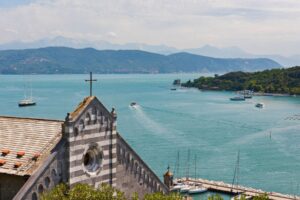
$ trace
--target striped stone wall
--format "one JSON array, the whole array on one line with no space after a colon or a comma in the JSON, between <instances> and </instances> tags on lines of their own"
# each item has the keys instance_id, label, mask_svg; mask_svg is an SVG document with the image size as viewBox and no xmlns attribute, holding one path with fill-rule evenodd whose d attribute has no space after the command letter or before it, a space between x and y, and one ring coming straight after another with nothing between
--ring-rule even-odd
<instances>
[{"instance_id":1,"label":"striped stone wall","mask_svg":"<svg viewBox=\"0 0 300 200\"><path fill-rule=\"evenodd\" d=\"M76 119L66 119L64 130L64 136L67 141L68 171L68 182L71 186L77 183L86 183L97 187L102 183L107 183L113 186L116 186L116 163L117 159L116 150L116 117L114 113L108 112L104 106L95 98L77 117ZM97 158L101 156L100 163L100 167L94 171L89 171L85 164L85 155L89 152L97 152ZM90 158L86 160L92 159Z\"/></svg>"}]
</instances>

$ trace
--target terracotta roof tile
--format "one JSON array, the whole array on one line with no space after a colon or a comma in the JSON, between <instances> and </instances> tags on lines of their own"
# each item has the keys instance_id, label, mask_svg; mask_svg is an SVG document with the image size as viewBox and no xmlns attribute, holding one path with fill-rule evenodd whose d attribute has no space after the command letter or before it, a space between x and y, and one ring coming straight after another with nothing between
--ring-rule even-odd
<instances>
[{"instance_id":1,"label":"terracotta roof tile","mask_svg":"<svg viewBox=\"0 0 300 200\"><path fill-rule=\"evenodd\" d=\"M58 143L61 138L61 126L64 121L52 120L38 119L26 118L8 117L4 117L0 116L0 148L2 152L0 156L0 160L5 160L7 163L0 165L0 173L3 173L21 175L32 174L39 164L42 163L43 158L47 156L53 147ZM39 154L39 162L37 162L32 158L37 154ZM3 150L9 150L9 154L3 154ZM15 163L21 163L20 167L15 167ZM16 155L20 154L20 156Z\"/></svg>"}]
</instances>

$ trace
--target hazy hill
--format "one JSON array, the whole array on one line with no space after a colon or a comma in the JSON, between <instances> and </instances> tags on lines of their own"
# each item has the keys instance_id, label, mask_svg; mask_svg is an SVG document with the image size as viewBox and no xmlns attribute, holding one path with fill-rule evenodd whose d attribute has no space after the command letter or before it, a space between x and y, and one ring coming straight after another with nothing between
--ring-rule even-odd
<instances>
[{"instance_id":1,"label":"hazy hill","mask_svg":"<svg viewBox=\"0 0 300 200\"><path fill-rule=\"evenodd\" d=\"M185 53L179 53L168 55L164 55L136 50L96 50L91 48L81 49L77 49L62 47L46 47L48 48L17 50L8 50L0 51L0 73L5 74L20 74L37 73L41 74L66 73L85 73L92 71L95 73L163 73L186 72L224 72L240 70L245 71L255 71L265 69L281 67L281 65L272 60L263 58L255 59L233 59L215 58Z\"/></svg>"},{"instance_id":2,"label":"hazy hill","mask_svg":"<svg viewBox=\"0 0 300 200\"><path fill-rule=\"evenodd\" d=\"M174 53L183 52L187 52L193 54L206 56L210 57L225 58L268 58L273 60L277 62L286 67L300 65L300 55L287 56L267 54L265 55L261 55L247 52L240 48L235 46L227 47L222 48L209 45L205 45L201 47L196 48L184 49L179 49L169 46L161 44L159 45L151 45L143 43L129 43L121 44L113 43L106 41L102 40L98 41L92 41L81 39L68 38L61 36L50 38L45 38L33 41L24 42L22 41L14 41L0 44L0 50L27 49L43 48L51 46L52 47L62 47L79 48L94 48L98 50L138 50L167 55Z\"/></svg>"}]
</instances>

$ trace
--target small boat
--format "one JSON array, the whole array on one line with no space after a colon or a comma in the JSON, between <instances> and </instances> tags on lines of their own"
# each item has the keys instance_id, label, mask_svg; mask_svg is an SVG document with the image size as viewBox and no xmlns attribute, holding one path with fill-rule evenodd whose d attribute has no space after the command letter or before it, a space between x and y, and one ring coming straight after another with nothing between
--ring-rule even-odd
<instances>
[{"instance_id":1,"label":"small boat","mask_svg":"<svg viewBox=\"0 0 300 200\"><path fill-rule=\"evenodd\" d=\"M180 192L182 193L186 193L192 188L188 185L184 185L180 188Z\"/></svg>"},{"instance_id":2,"label":"small boat","mask_svg":"<svg viewBox=\"0 0 300 200\"><path fill-rule=\"evenodd\" d=\"M249 99L253 97L252 96L251 94L245 94L244 97L245 98Z\"/></svg>"},{"instance_id":3,"label":"small boat","mask_svg":"<svg viewBox=\"0 0 300 200\"><path fill-rule=\"evenodd\" d=\"M24 99L20 101L19 100L19 104L18 102L19 107L32 106L36 105L36 102L32 100L34 99L30 98L28 99Z\"/></svg>"},{"instance_id":4,"label":"small boat","mask_svg":"<svg viewBox=\"0 0 300 200\"><path fill-rule=\"evenodd\" d=\"M176 185L171 188L171 191L180 191L180 189L186 186L187 185L185 185L181 183L180 183Z\"/></svg>"},{"instance_id":5,"label":"small boat","mask_svg":"<svg viewBox=\"0 0 300 200\"><path fill-rule=\"evenodd\" d=\"M264 106L264 104L262 103L258 103L254 106L258 108L263 108Z\"/></svg>"},{"instance_id":6,"label":"small boat","mask_svg":"<svg viewBox=\"0 0 300 200\"><path fill-rule=\"evenodd\" d=\"M248 99L252 98L253 94L253 91L249 90L242 90L244 91L239 91L238 94L244 96L244 98Z\"/></svg>"},{"instance_id":7,"label":"small boat","mask_svg":"<svg viewBox=\"0 0 300 200\"><path fill-rule=\"evenodd\" d=\"M32 106L36 105L36 103L33 99L32 94L32 87L30 86L31 93L29 98L28 96L27 98L27 89L25 84L24 86L24 99L22 99L22 100L18 102L18 105L19 107Z\"/></svg>"},{"instance_id":8,"label":"small boat","mask_svg":"<svg viewBox=\"0 0 300 200\"><path fill-rule=\"evenodd\" d=\"M243 96L238 96L230 98L231 101L245 101L245 97Z\"/></svg>"},{"instance_id":9,"label":"small boat","mask_svg":"<svg viewBox=\"0 0 300 200\"><path fill-rule=\"evenodd\" d=\"M191 188L188 192L190 194L194 194L203 193L207 191L207 188L201 187L193 187L195 188Z\"/></svg>"},{"instance_id":10,"label":"small boat","mask_svg":"<svg viewBox=\"0 0 300 200\"><path fill-rule=\"evenodd\" d=\"M169 90L176 90L176 88L172 88Z\"/></svg>"},{"instance_id":11,"label":"small boat","mask_svg":"<svg viewBox=\"0 0 300 200\"><path fill-rule=\"evenodd\" d=\"M181 84L181 80L180 79L176 79L173 81L173 85L177 85L180 86Z\"/></svg>"},{"instance_id":12,"label":"small boat","mask_svg":"<svg viewBox=\"0 0 300 200\"><path fill-rule=\"evenodd\" d=\"M133 107L137 106L137 103L136 102L132 102L131 101L130 106Z\"/></svg>"}]
</instances>

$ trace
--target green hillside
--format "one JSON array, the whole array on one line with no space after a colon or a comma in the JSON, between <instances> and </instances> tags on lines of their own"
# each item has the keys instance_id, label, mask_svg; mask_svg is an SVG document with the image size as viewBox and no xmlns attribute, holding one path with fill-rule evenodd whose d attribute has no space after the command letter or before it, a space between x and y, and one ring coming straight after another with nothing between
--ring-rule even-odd
<instances>
[{"instance_id":1,"label":"green hillside","mask_svg":"<svg viewBox=\"0 0 300 200\"><path fill-rule=\"evenodd\" d=\"M231 72L220 76L216 75L213 77L201 77L193 81L189 81L183 84L183 86L190 87L195 87L200 89L217 90L226 90L230 91L247 90L253 90L254 92L290 94L300 94L300 67L298 66L290 68L282 69L278 69L266 70L261 72L257 72L249 73L239 71L237 72Z\"/></svg>"}]
</instances>

